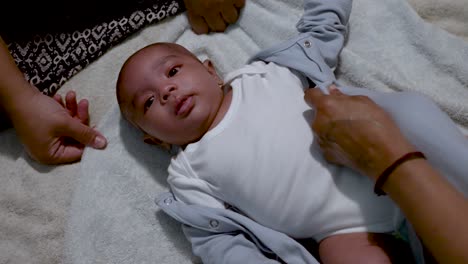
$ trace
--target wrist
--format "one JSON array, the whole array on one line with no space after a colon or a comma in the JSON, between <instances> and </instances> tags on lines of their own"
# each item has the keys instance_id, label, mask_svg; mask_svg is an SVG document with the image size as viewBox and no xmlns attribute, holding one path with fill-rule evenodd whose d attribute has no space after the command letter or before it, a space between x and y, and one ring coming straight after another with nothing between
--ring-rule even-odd
<instances>
[{"instance_id":1,"label":"wrist","mask_svg":"<svg viewBox=\"0 0 468 264\"><path fill-rule=\"evenodd\" d=\"M393 173L399 167L412 160L419 159L426 159L425 155L421 152L417 151L412 151L414 152L409 152L403 155L399 158L396 160L381 173L377 178L374 188L374 193L379 196L381 195L385 195L387 193L381 189Z\"/></svg>"},{"instance_id":2,"label":"wrist","mask_svg":"<svg viewBox=\"0 0 468 264\"><path fill-rule=\"evenodd\" d=\"M377 146L377 151L374 152L374 160L376 161L373 173L369 175L373 178L374 181L377 181L377 178L390 166L396 161L403 156L408 153L416 151L415 147L411 144L402 136L397 136L391 137L391 141L386 140L381 140L376 142L380 142Z\"/></svg>"},{"instance_id":3,"label":"wrist","mask_svg":"<svg viewBox=\"0 0 468 264\"><path fill-rule=\"evenodd\" d=\"M424 177L419 172L425 171L428 167L428 163L426 159L419 158L421 159L416 159L408 160L396 168L381 187L383 191L391 196L396 195L394 194L404 193L408 191L413 193L415 192L414 187L408 187L411 186L420 186L420 183L425 180L420 177Z\"/></svg>"},{"instance_id":4,"label":"wrist","mask_svg":"<svg viewBox=\"0 0 468 264\"><path fill-rule=\"evenodd\" d=\"M24 101L29 98L29 99L33 97L37 94L40 93L35 87L25 80L22 80L15 85L15 89L2 89L3 92L0 100L0 104L2 107L5 114L11 118L13 118L15 113L16 113L22 108L24 108Z\"/></svg>"},{"instance_id":5,"label":"wrist","mask_svg":"<svg viewBox=\"0 0 468 264\"><path fill-rule=\"evenodd\" d=\"M23 74L17 66L1 36L0 39L0 106L5 113L12 119L18 108L24 106L22 99L31 97L39 91L25 79Z\"/></svg>"}]
</instances>

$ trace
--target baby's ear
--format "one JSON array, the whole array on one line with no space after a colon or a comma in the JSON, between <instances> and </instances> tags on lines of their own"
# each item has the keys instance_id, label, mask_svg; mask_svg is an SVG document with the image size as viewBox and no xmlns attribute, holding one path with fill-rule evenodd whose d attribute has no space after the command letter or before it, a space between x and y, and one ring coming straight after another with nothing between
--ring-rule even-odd
<instances>
[{"instance_id":1,"label":"baby's ear","mask_svg":"<svg viewBox=\"0 0 468 264\"><path fill-rule=\"evenodd\" d=\"M221 79L216 71L216 70L212 61L208 59L207 59L203 61L203 65L207 68L208 72L216 78L218 82L218 83L223 81Z\"/></svg>"},{"instance_id":2,"label":"baby's ear","mask_svg":"<svg viewBox=\"0 0 468 264\"><path fill-rule=\"evenodd\" d=\"M147 134L144 134L143 138L144 142L151 145L155 145L160 147L164 149L165 150L170 151L171 149L171 144L164 142L158 139Z\"/></svg>"},{"instance_id":3,"label":"baby's ear","mask_svg":"<svg viewBox=\"0 0 468 264\"><path fill-rule=\"evenodd\" d=\"M212 61L209 59L205 59L202 63L206 68L211 69L209 68L214 69L214 65Z\"/></svg>"}]
</instances>

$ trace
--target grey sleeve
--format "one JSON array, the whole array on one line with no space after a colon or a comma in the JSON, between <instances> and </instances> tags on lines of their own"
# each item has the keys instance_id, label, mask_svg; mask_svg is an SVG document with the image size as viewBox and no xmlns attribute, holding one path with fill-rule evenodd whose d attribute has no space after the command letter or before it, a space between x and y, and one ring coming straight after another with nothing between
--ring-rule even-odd
<instances>
[{"instance_id":1,"label":"grey sleeve","mask_svg":"<svg viewBox=\"0 0 468 264\"><path fill-rule=\"evenodd\" d=\"M270 259L263 255L256 245L245 237L243 233L213 233L198 229L183 224L183 229L184 233L192 245L192 249L195 255L199 256L202 260L204 264L250 264L277 264L281 262Z\"/></svg>"},{"instance_id":2,"label":"grey sleeve","mask_svg":"<svg viewBox=\"0 0 468 264\"><path fill-rule=\"evenodd\" d=\"M352 6L352 0L305 0L304 5L304 13L302 17L298 22L296 26L299 32L311 34L315 41L326 63L332 68L336 67L338 56L343 46L345 39L347 30L347 26Z\"/></svg>"}]
</instances>

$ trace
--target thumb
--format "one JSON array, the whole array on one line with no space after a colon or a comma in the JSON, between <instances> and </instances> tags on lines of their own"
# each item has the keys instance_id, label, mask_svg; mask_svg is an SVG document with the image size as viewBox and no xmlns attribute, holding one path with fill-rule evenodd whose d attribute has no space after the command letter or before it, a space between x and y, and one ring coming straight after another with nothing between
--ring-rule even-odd
<instances>
[{"instance_id":1,"label":"thumb","mask_svg":"<svg viewBox=\"0 0 468 264\"><path fill-rule=\"evenodd\" d=\"M321 89L317 87L318 88L310 88L305 91L304 98L307 104L312 107L318 103L323 96L325 96L325 95L321 90Z\"/></svg>"},{"instance_id":2,"label":"thumb","mask_svg":"<svg viewBox=\"0 0 468 264\"><path fill-rule=\"evenodd\" d=\"M103 135L99 132L92 128L82 123L77 119L70 119L65 130L64 136L70 137L79 142L85 145L98 149L102 149L106 147L107 141Z\"/></svg>"}]
</instances>

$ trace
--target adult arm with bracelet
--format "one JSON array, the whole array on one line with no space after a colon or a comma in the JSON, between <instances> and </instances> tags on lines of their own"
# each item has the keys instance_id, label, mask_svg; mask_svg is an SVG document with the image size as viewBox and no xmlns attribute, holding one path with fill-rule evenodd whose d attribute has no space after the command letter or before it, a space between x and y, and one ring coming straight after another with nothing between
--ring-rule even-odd
<instances>
[{"instance_id":1,"label":"adult arm with bracelet","mask_svg":"<svg viewBox=\"0 0 468 264\"><path fill-rule=\"evenodd\" d=\"M366 96L348 96L333 88L329 95L325 95L318 89L309 89L305 95L305 99L316 111L316 115L311 127L317 136L320 145L327 160L331 162L350 167L357 170L375 180L390 166L406 154L418 151L401 132L390 115ZM389 176L380 186L399 206L413 226L424 244L440 263L468 263L468 253L465 248L468 243L468 201L464 195L455 188L424 158L417 158L404 161L390 172Z\"/></svg>"},{"instance_id":2,"label":"adult arm with bracelet","mask_svg":"<svg viewBox=\"0 0 468 264\"><path fill-rule=\"evenodd\" d=\"M85 145L100 149L105 147L107 143L105 138L96 130L89 126L88 102L84 100L77 102L75 93L70 92L66 95L65 102L58 96L51 98L41 93L32 85L26 81L22 73L17 67L2 38L0 37L0 111L10 119L18 135L26 150L33 159L42 163L49 164L67 163L76 161L81 158Z\"/></svg>"}]
</instances>

